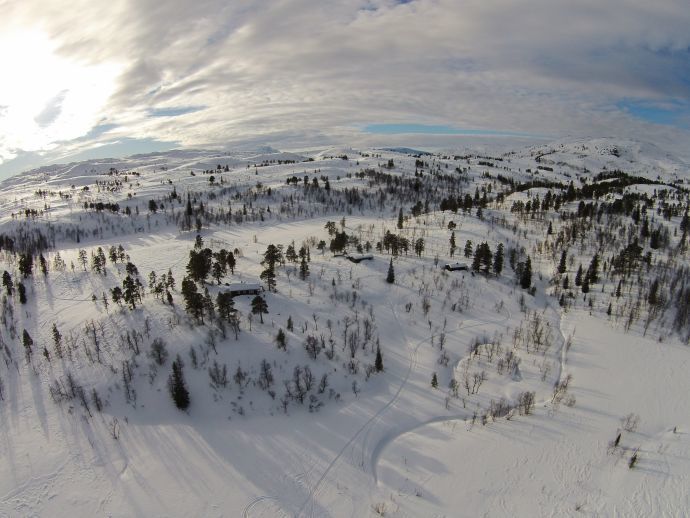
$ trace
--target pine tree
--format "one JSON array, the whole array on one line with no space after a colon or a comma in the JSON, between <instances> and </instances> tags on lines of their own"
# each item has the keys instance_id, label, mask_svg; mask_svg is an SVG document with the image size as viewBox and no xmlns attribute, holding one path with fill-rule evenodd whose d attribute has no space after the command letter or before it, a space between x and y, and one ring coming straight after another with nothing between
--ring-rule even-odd
<instances>
[{"instance_id":1,"label":"pine tree","mask_svg":"<svg viewBox=\"0 0 690 518\"><path fill-rule=\"evenodd\" d=\"M450 257L452 258L454 255L456 248L455 232L453 231L452 230L449 242L450 246Z\"/></svg>"},{"instance_id":2,"label":"pine tree","mask_svg":"<svg viewBox=\"0 0 690 518\"><path fill-rule=\"evenodd\" d=\"M435 389L438 388L438 381L436 372L434 372L432 376L431 382L431 386Z\"/></svg>"},{"instance_id":3,"label":"pine tree","mask_svg":"<svg viewBox=\"0 0 690 518\"><path fill-rule=\"evenodd\" d=\"M188 313L192 315L199 320L203 321L203 314L204 304L203 295L199 293L195 282L189 278L185 278L182 282L182 294L185 301L187 314Z\"/></svg>"},{"instance_id":4,"label":"pine tree","mask_svg":"<svg viewBox=\"0 0 690 518\"><path fill-rule=\"evenodd\" d=\"M225 263L220 261L215 261L212 266L212 277L216 279L217 284L219 285L221 284L220 279L226 274L225 267Z\"/></svg>"},{"instance_id":5,"label":"pine tree","mask_svg":"<svg viewBox=\"0 0 690 518\"><path fill-rule=\"evenodd\" d=\"M119 305L123 304L122 303L122 289L117 286L113 288L112 287L111 292L113 302Z\"/></svg>"},{"instance_id":6,"label":"pine tree","mask_svg":"<svg viewBox=\"0 0 690 518\"><path fill-rule=\"evenodd\" d=\"M390 260L389 267L387 275L386 280L387 283L391 284L395 282L395 275L392 258Z\"/></svg>"},{"instance_id":7,"label":"pine tree","mask_svg":"<svg viewBox=\"0 0 690 518\"><path fill-rule=\"evenodd\" d=\"M218 292L216 299L216 305L219 317L229 322L230 315L234 312L234 301L231 292Z\"/></svg>"},{"instance_id":8,"label":"pine tree","mask_svg":"<svg viewBox=\"0 0 690 518\"><path fill-rule=\"evenodd\" d=\"M172 365L172 372L168 380L168 386L170 394L177 408L181 410L186 410L190 404L190 397L186 385L183 373L183 362L178 354Z\"/></svg>"},{"instance_id":9,"label":"pine tree","mask_svg":"<svg viewBox=\"0 0 690 518\"><path fill-rule=\"evenodd\" d=\"M379 372L383 371L384 367L383 366L383 362L382 355L380 350L380 346L377 345L377 348L375 362L375 368L377 372Z\"/></svg>"},{"instance_id":10,"label":"pine tree","mask_svg":"<svg viewBox=\"0 0 690 518\"><path fill-rule=\"evenodd\" d=\"M279 247L272 244L269 244L266 251L264 253L264 258L260 264L266 265L272 269L275 267L276 263L281 263L283 259L283 255Z\"/></svg>"},{"instance_id":11,"label":"pine tree","mask_svg":"<svg viewBox=\"0 0 690 518\"><path fill-rule=\"evenodd\" d=\"M397 227L398 229L402 229L403 227L403 211L402 206L399 211L397 223Z\"/></svg>"},{"instance_id":12,"label":"pine tree","mask_svg":"<svg viewBox=\"0 0 690 518\"><path fill-rule=\"evenodd\" d=\"M208 248L200 250L190 250L189 255L189 260L186 269L189 276L196 282L204 282L212 270L212 251Z\"/></svg>"},{"instance_id":13,"label":"pine tree","mask_svg":"<svg viewBox=\"0 0 690 518\"><path fill-rule=\"evenodd\" d=\"M276 277L275 272L273 267L269 265L260 275L260 279L266 282L269 291L276 292Z\"/></svg>"},{"instance_id":14,"label":"pine tree","mask_svg":"<svg viewBox=\"0 0 690 518\"><path fill-rule=\"evenodd\" d=\"M287 261L294 263L296 263L298 259L298 258L297 254L295 250L294 243L291 243L287 248L285 253L285 257Z\"/></svg>"},{"instance_id":15,"label":"pine tree","mask_svg":"<svg viewBox=\"0 0 690 518\"><path fill-rule=\"evenodd\" d=\"M26 289L23 283L24 282L19 282L17 286L20 302L22 304L26 304L27 302Z\"/></svg>"},{"instance_id":16,"label":"pine tree","mask_svg":"<svg viewBox=\"0 0 690 518\"><path fill-rule=\"evenodd\" d=\"M266 302L264 298L260 295L256 295L251 301L252 313L255 314L259 314L261 323L264 323L263 318L263 314L268 313L268 307Z\"/></svg>"},{"instance_id":17,"label":"pine tree","mask_svg":"<svg viewBox=\"0 0 690 518\"><path fill-rule=\"evenodd\" d=\"M422 257L421 256L425 248L425 243L423 238L418 238L415 242L414 249L415 247L415 252L418 257Z\"/></svg>"},{"instance_id":18,"label":"pine tree","mask_svg":"<svg viewBox=\"0 0 690 518\"><path fill-rule=\"evenodd\" d=\"M136 302L140 299L140 295L138 286L136 281L129 275L123 280L122 286L123 286L122 294L124 302L128 304L132 310L136 308Z\"/></svg>"}]
</instances>

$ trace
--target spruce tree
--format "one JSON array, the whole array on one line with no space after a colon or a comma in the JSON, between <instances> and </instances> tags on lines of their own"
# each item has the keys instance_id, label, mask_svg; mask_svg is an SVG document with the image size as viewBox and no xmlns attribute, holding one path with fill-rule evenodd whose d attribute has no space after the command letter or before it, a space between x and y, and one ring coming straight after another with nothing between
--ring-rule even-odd
<instances>
[{"instance_id":1,"label":"spruce tree","mask_svg":"<svg viewBox=\"0 0 690 518\"><path fill-rule=\"evenodd\" d=\"M47 262L45 258L42 253L39 256L39 262L41 271L44 276L48 276L48 267ZM105 260L103 260L103 265L105 268Z\"/></svg>"},{"instance_id":2,"label":"spruce tree","mask_svg":"<svg viewBox=\"0 0 690 518\"><path fill-rule=\"evenodd\" d=\"M380 346L377 345L377 349L375 361L375 368L377 372L379 372L383 371L383 364L382 355L380 350Z\"/></svg>"},{"instance_id":3,"label":"spruce tree","mask_svg":"<svg viewBox=\"0 0 690 518\"><path fill-rule=\"evenodd\" d=\"M19 282L17 286L17 288L19 295L20 303L22 304L27 304L26 289L24 285L23 282Z\"/></svg>"},{"instance_id":4,"label":"spruce tree","mask_svg":"<svg viewBox=\"0 0 690 518\"><path fill-rule=\"evenodd\" d=\"M582 265L579 265L576 275L575 280L575 285L579 287L582 283L583 276L583 272Z\"/></svg>"},{"instance_id":5,"label":"spruce tree","mask_svg":"<svg viewBox=\"0 0 690 518\"><path fill-rule=\"evenodd\" d=\"M387 283L391 284L395 282L395 276L392 258L390 260L389 267L387 275L386 280Z\"/></svg>"},{"instance_id":6,"label":"spruce tree","mask_svg":"<svg viewBox=\"0 0 690 518\"><path fill-rule=\"evenodd\" d=\"M500 275L502 271L503 267L504 259L504 248L502 243L499 243L496 253L494 257L493 270L496 275Z\"/></svg>"},{"instance_id":7,"label":"spruce tree","mask_svg":"<svg viewBox=\"0 0 690 518\"><path fill-rule=\"evenodd\" d=\"M403 211L402 206L399 211L397 223L397 227L398 229L402 229L403 227Z\"/></svg>"},{"instance_id":8,"label":"spruce tree","mask_svg":"<svg viewBox=\"0 0 690 518\"><path fill-rule=\"evenodd\" d=\"M59 358L62 358L62 336L58 329L56 324L54 323L52 327L52 333L56 352Z\"/></svg>"},{"instance_id":9,"label":"spruce tree","mask_svg":"<svg viewBox=\"0 0 690 518\"><path fill-rule=\"evenodd\" d=\"M598 282L599 276L598 278L599 272L599 258L598 254L594 254L594 255L591 261L588 269L587 274L590 283L594 283Z\"/></svg>"},{"instance_id":10,"label":"spruce tree","mask_svg":"<svg viewBox=\"0 0 690 518\"><path fill-rule=\"evenodd\" d=\"M588 293L590 290L590 279L588 274L586 275L585 275L581 285L581 289L582 293Z\"/></svg>"},{"instance_id":11,"label":"spruce tree","mask_svg":"<svg viewBox=\"0 0 690 518\"><path fill-rule=\"evenodd\" d=\"M6 289L7 295L11 296L13 292L13 288L14 286L10 273L6 271L5 270L2 277L3 279L3 285Z\"/></svg>"},{"instance_id":12,"label":"spruce tree","mask_svg":"<svg viewBox=\"0 0 690 518\"><path fill-rule=\"evenodd\" d=\"M431 382L431 386L435 389L438 388L438 381L436 372L434 372L432 376Z\"/></svg>"},{"instance_id":13,"label":"spruce tree","mask_svg":"<svg viewBox=\"0 0 690 518\"><path fill-rule=\"evenodd\" d=\"M190 397L186 385L183 373L183 362L178 354L172 365L172 372L168 380L168 386L170 394L177 408L181 410L186 410L190 404Z\"/></svg>"},{"instance_id":14,"label":"spruce tree","mask_svg":"<svg viewBox=\"0 0 690 518\"><path fill-rule=\"evenodd\" d=\"M32 274L33 266L33 256L28 253L21 253L19 259L18 264L18 268L23 277L26 278Z\"/></svg>"},{"instance_id":15,"label":"spruce tree","mask_svg":"<svg viewBox=\"0 0 690 518\"><path fill-rule=\"evenodd\" d=\"M25 349L25 353L28 361L32 354L32 346L34 345L34 341L26 329L23 329L22 342Z\"/></svg>"},{"instance_id":16,"label":"spruce tree","mask_svg":"<svg viewBox=\"0 0 690 518\"><path fill-rule=\"evenodd\" d=\"M475 250L475 256L473 262L473 269L476 271L480 271L485 274L488 274L491 267L492 253L489 246L487 242L482 242Z\"/></svg>"},{"instance_id":17,"label":"spruce tree","mask_svg":"<svg viewBox=\"0 0 690 518\"><path fill-rule=\"evenodd\" d=\"M471 240L467 240L464 249L464 254L465 258L469 258L472 257L473 253L473 244Z\"/></svg>"},{"instance_id":18,"label":"spruce tree","mask_svg":"<svg viewBox=\"0 0 690 518\"><path fill-rule=\"evenodd\" d=\"M524 266L520 280L521 287L524 289L529 289L531 285L532 272L531 265L531 260L529 256L528 256Z\"/></svg>"},{"instance_id":19,"label":"spruce tree","mask_svg":"<svg viewBox=\"0 0 690 518\"><path fill-rule=\"evenodd\" d=\"M480 246L478 246L475 250L472 265L472 270L476 272L480 271L482 259L481 250Z\"/></svg>"},{"instance_id":20,"label":"spruce tree","mask_svg":"<svg viewBox=\"0 0 690 518\"><path fill-rule=\"evenodd\" d=\"M299 275L302 280L306 280L309 275L309 268L306 257L305 255L301 260L300 266Z\"/></svg>"},{"instance_id":21,"label":"spruce tree","mask_svg":"<svg viewBox=\"0 0 690 518\"><path fill-rule=\"evenodd\" d=\"M275 341L277 345L278 348L281 349L286 350L287 342L287 338L282 328L280 328L276 336Z\"/></svg>"}]
</instances>

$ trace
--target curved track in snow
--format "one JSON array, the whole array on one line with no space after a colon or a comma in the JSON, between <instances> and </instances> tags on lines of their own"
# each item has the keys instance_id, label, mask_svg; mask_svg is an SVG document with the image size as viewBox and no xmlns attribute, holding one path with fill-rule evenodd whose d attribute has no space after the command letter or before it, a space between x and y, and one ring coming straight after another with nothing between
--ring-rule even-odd
<instances>
[{"instance_id":1,"label":"curved track in snow","mask_svg":"<svg viewBox=\"0 0 690 518\"><path fill-rule=\"evenodd\" d=\"M331 461L312 488L308 496L296 514L297 517L303 516L306 510L309 509L309 516L313 518L315 499L325 479L336 466L348 449L355 444L358 438L363 434L363 441L361 445L361 454L360 465L364 471L369 469L376 484L377 481L376 466L380 454L385 446L404 432L384 436L372 449L372 454L368 466L366 462L367 454L366 444L373 425L396 403L407 384L410 376L417 363L417 354L419 347L425 343L430 342L432 334L416 342L410 352L408 369L398 388L393 396L372 416L356 431ZM500 324L510 319L510 313L506 307L507 315L497 320L480 320L468 325L461 323L450 333L455 333L461 330L483 326ZM407 344L408 342L394 306L389 300L389 306ZM434 418L439 421L448 420L449 416L445 415ZM420 426L426 423L421 423L416 426Z\"/></svg>"},{"instance_id":2,"label":"curved track in snow","mask_svg":"<svg viewBox=\"0 0 690 518\"><path fill-rule=\"evenodd\" d=\"M381 456L386 447L402 436L420 429L428 425L442 423L449 423L453 421L466 420L467 414L458 414L456 415L443 415L433 417L423 422L418 423L402 431L386 436L374 447L371 457L371 468L374 478L375 483L378 484L377 468ZM561 383L565 369L567 350L566 345L568 340L563 332L560 317L558 329L562 339L558 375L556 379L556 383ZM545 398L535 404L543 406L551 402L550 398ZM497 324L502 322L487 322L475 325L483 325L491 323ZM504 321L510 318L510 314L503 320ZM476 327L474 325L466 327Z\"/></svg>"}]
</instances>

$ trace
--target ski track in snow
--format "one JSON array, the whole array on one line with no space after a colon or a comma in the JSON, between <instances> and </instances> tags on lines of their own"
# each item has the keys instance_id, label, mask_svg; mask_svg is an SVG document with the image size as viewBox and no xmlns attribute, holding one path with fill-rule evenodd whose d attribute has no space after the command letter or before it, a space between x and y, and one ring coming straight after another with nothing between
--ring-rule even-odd
<instances>
[{"instance_id":1,"label":"ski track in snow","mask_svg":"<svg viewBox=\"0 0 690 518\"><path fill-rule=\"evenodd\" d=\"M436 423L449 422L457 420L463 420L468 416L464 413L455 415L440 415L416 424L412 427L401 431L397 431L390 434L384 435L374 447L370 456L370 468L375 484L378 484L378 479L377 468L380 457L386 447L401 436L429 424ZM509 310L505 308L508 314L502 319L494 321L488 320L469 325L460 324L452 333L455 333L461 330L488 325L498 325L507 321L511 318ZM428 337L420 342L417 347L423 343L430 341L431 337Z\"/></svg>"},{"instance_id":2,"label":"ski track in snow","mask_svg":"<svg viewBox=\"0 0 690 518\"><path fill-rule=\"evenodd\" d=\"M365 431L360 448L361 452L359 466L365 473L369 471L375 484L378 484L377 469L378 460L384 448L398 437L410 430L386 434L373 446L371 454L367 455L367 442L372 429L383 416L398 400L402 392L408 384L409 378L417 363L417 354L420 347L431 340L433 335L429 335L416 343L410 352L410 356L408 369L396 392L390 400L384 405L357 430L331 461L313 487L304 503L297 512L295 516L300 517L309 506L309 517L315 517L314 507L316 498L326 478L337 465L349 447L357 448L355 443L360 435ZM507 315L499 320L484 320L468 325L462 323L450 333L456 333L461 330L490 325L497 325L508 321L511 317L509 310L505 308ZM455 416L441 415L416 425L415 429L431 422L449 421L461 417ZM405 343L409 342L394 306L389 299L388 303L393 316L403 335ZM365 461L368 455L370 462Z\"/></svg>"}]
</instances>

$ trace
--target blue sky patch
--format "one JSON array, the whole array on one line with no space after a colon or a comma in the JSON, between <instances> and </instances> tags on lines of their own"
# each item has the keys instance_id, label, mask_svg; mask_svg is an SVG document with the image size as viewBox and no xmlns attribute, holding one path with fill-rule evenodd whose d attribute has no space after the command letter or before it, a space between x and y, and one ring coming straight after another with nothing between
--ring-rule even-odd
<instances>
[{"instance_id":1,"label":"blue sky patch","mask_svg":"<svg viewBox=\"0 0 690 518\"><path fill-rule=\"evenodd\" d=\"M655 124L666 125L684 129L690 129L690 102L675 100L658 101L626 99L617 103L617 107L632 116Z\"/></svg>"},{"instance_id":2,"label":"blue sky patch","mask_svg":"<svg viewBox=\"0 0 690 518\"><path fill-rule=\"evenodd\" d=\"M206 106L184 106L182 107L160 108L156 108L150 109L148 113L150 117L174 117L186 114L200 111L206 108Z\"/></svg>"}]
</instances>

